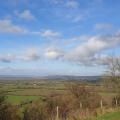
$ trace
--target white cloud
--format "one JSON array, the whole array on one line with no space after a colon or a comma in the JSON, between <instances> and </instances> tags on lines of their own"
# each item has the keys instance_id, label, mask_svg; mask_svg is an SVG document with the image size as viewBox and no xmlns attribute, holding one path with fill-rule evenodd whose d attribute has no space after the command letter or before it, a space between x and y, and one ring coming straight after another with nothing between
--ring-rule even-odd
<instances>
[{"instance_id":1,"label":"white cloud","mask_svg":"<svg viewBox=\"0 0 120 120\"><path fill-rule=\"evenodd\" d=\"M78 0L66 0L68 1L62 0L48 0L49 3L57 5L60 5L66 8L74 8L72 9L77 8L79 7L79 2L76 1Z\"/></svg>"},{"instance_id":2,"label":"white cloud","mask_svg":"<svg viewBox=\"0 0 120 120\"><path fill-rule=\"evenodd\" d=\"M81 21L84 20L85 16L85 14L68 14L64 17L66 17L66 19L70 20L72 22L76 23ZM86 14L86 16L87 16L87 15Z\"/></svg>"},{"instance_id":3,"label":"white cloud","mask_svg":"<svg viewBox=\"0 0 120 120\"><path fill-rule=\"evenodd\" d=\"M17 58L15 57L17 56L13 55L7 54L9 55L0 55L0 60L1 62L8 63L13 61Z\"/></svg>"},{"instance_id":4,"label":"white cloud","mask_svg":"<svg viewBox=\"0 0 120 120\"><path fill-rule=\"evenodd\" d=\"M40 54L40 50L39 50L35 48L28 49L24 54L10 55L1 55L0 57L0 61L3 62L9 62L17 60L20 61L34 61L42 59L60 60L62 60L75 63L86 65L93 65L102 64L106 64L106 60L108 56L107 54L103 54L107 51L113 49L117 47L119 47L120 43L120 32L116 32L116 33L110 35L102 36L84 36L74 37L69 44L69 42L66 44L65 42L63 46L58 48L59 43L56 45L55 43L53 47L48 46L47 48L42 48ZM71 44L72 41L72 46ZM78 38L78 42L77 40Z\"/></svg>"},{"instance_id":5,"label":"white cloud","mask_svg":"<svg viewBox=\"0 0 120 120\"><path fill-rule=\"evenodd\" d=\"M107 65L108 63L108 58L109 60L110 56L106 54L101 54L103 53L100 54L96 54L93 59L94 64L99 65Z\"/></svg>"},{"instance_id":6,"label":"white cloud","mask_svg":"<svg viewBox=\"0 0 120 120\"><path fill-rule=\"evenodd\" d=\"M54 47L49 47L51 48L47 48L45 51L45 57L49 59L57 59L62 58L63 54L64 55L62 51L63 50L58 49Z\"/></svg>"},{"instance_id":7,"label":"white cloud","mask_svg":"<svg viewBox=\"0 0 120 120\"><path fill-rule=\"evenodd\" d=\"M96 24L95 27L96 30L108 30L112 29L113 26L111 24L99 23L100 24Z\"/></svg>"},{"instance_id":8,"label":"white cloud","mask_svg":"<svg viewBox=\"0 0 120 120\"><path fill-rule=\"evenodd\" d=\"M26 34L28 31L25 29L19 26L13 24L11 20L7 19L3 20L0 20L0 33L6 33L19 34Z\"/></svg>"},{"instance_id":9,"label":"white cloud","mask_svg":"<svg viewBox=\"0 0 120 120\"><path fill-rule=\"evenodd\" d=\"M18 25L16 25L9 19L2 19L4 20L0 20L0 33L15 34L23 34L34 35L38 35L44 37L48 39L57 38L61 36L62 35L58 32L50 30L46 30L42 32L40 31L31 31Z\"/></svg>"},{"instance_id":10,"label":"white cloud","mask_svg":"<svg viewBox=\"0 0 120 120\"><path fill-rule=\"evenodd\" d=\"M113 49L115 47L119 46L120 42L120 34L118 33L117 33L113 35L103 36L95 36L91 37L86 41L76 47L75 47L71 50L67 52L67 55L66 53L64 59L70 61L82 64L94 64L92 63L96 64L96 57L94 57L98 54L100 54L104 51L109 49Z\"/></svg>"},{"instance_id":11,"label":"white cloud","mask_svg":"<svg viewBox=\"0 0 120 120\"><path fill-rule=\"evenodd\" d=\"M39 54L37 49L35 48L30 48L32 49L29 49L26 51L27 52L18 58L25 61L36 61L40 59L40 54Z\"/></svg>"},{"instance_id":12,"label":"white cloud","mask_svg":"<svg viewBox=\"0 0 120 120\"><path fill-rule=\"evenodd\" d=\"M78 2L74 0L71 0L66 2L66 7L71 8L78 8L79 7L79 3Z\"/></svg>"},{"instance_id":13,"label":"white cloud","mask_svg":"<svg viewBox=\"0 0 120 120\"><path fill-rule=\"evenodd\" d=\"M24 53L19 54L21 53L18 54L12 54L0 55L0 62L8 63L18 61L22 62L27 61L27 62L30 61L36 61L40 59L41 58L39 53L37 49L35 48L31 48L25 51L27 52Z\"/></svg>"},{"instance_id":14,"label":"white cloud","mask_svg":"<svg viewBox=\"0 0 120 120\"><path fill-rule=\"evenodd\" d=\"M24 10L24 11L20 13L16 11L15 12L15 13L19 18L27 20L35 20L35 16L32 14L30 10Z\"/></svg>"},{"instance_id":15,"label":"white cloud","mask_svg":"<svg viewBox=\"0 0 120 120\"><path fill-rule=\"evenodd\" d=\"M42 37L49 38L47 39L51 38L55 38L60 37L60 33L55 31L49 30L45 30L47 31L44 31L40 33Z\"/></svg>"}]
</instances>

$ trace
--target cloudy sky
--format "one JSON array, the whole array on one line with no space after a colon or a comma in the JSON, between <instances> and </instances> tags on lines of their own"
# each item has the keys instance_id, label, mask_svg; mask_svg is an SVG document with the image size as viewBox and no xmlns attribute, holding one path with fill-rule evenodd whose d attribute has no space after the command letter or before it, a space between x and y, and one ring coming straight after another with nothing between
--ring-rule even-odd
<instances>
[{"instance_id":1,"label":"cloudy sky","mask_svg":"<svg viewBox=\"0 0 120 120\"><path fill-rule=\"evenodd\" d=\"M0 0L0 75L100 75L104 73L106 66L107 58L113 54L119 56L120 52L120 12L120 0L63 0Z\"/></svg>"}]
</instances>

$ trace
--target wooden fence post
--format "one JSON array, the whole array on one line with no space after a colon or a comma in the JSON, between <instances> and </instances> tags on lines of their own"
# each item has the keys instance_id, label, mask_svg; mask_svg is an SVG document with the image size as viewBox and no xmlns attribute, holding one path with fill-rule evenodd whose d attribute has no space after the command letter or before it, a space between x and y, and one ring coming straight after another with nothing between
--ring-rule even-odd
<instances>
[{"instance_id":1,"label":"wooden fence post","mask_svg":"<svg viewBox=\"0 0 120 120\"><path fill-rule=\"evenodd\" d=\"M58 120L59 116L59 108L58 105L56 111L57 109L57 115L56 116Z\"/></svg>"},{"instance_id":2,"label":"wooden fence post","mask_svg":"<svg viewBox=\"0 0 120 120\"><path fill-rule=\"evenodd\" d=\"M82 103L80 101L80 109L82 109Z\"/></svg>"},{"instance_id":3,"label":"wooden fence post","mask_svg":"<svg viewBox=\"0 0 120 120\"><path fill-rule=\"evenodd\" d=\"M103 107L103 103L102 98L100 102L101 110Z\"/></svg>"},{"instance_id":4,"label":"wooden fence post","mask_svg":"<svg viewBox=\"0 0 120 120\"><path fill-rule=\"evenodd\" d=\"M116 104L116 108L118 106L118 102L116 98L115 102Z\"/></svg>"}]
</instances>

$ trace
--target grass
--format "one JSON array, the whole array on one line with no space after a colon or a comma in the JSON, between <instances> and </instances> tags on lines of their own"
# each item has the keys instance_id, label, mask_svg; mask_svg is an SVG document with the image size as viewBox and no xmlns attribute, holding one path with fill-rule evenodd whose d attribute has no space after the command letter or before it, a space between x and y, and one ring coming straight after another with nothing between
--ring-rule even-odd
<instances>
[{"instance_id":1,"label":"grass","mask_svg":"<svg viewBox=\"0 0 120 120\"><path fill-rule=\"evenodd\" d=\"M94 119L86 119L89 120L120 120L120 111L116 111L118 112L107 113L98 117Z\"/></svg>"},{"instance_id":2,"label":"grass","mask_svg":"<svg viewBox=\"0 0 120 120\"><path fill-rule=\"evenodd\" d=\"M31 100L37 100L42 98L39 96L20 96L8 95L7 98L7 102L14 104L19 104L24 101Z\"/></svg>"}]
</instances>

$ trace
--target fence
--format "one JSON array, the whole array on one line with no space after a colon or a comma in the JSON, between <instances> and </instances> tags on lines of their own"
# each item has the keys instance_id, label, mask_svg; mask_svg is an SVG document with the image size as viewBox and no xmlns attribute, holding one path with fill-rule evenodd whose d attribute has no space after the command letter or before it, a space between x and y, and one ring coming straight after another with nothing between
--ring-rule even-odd
<instances>
[{"instance_id":1,"label":"fence","mask_svg":"<svg viewBox=\"0 0 120 120\"><path fill-rule=\"evenodd\" d=\"M97 116L99 114L103 114L107 112L111 112L115 110L117 109L115 108L119 108L118 104L118 100L116 98L115 101L115 106L116 107L112 108L107 109L109 108L105 109L104 103L103 105L103 101L101 98L100 103L100 107L101 108L97 109L96 113L94 113L94 116ZM81 110L79 114L80 114L81 118L85 118L87 116L89 118L91 114L92 113L88 110L90 109L84 109L83 106L82 102L80 102L80 110ZM59 110L60 106L57 106L56 109L56 120L59 120L60 119ZM93 100L93 102L94 102L94 101Z\"/></svg>"}]
</instances>

